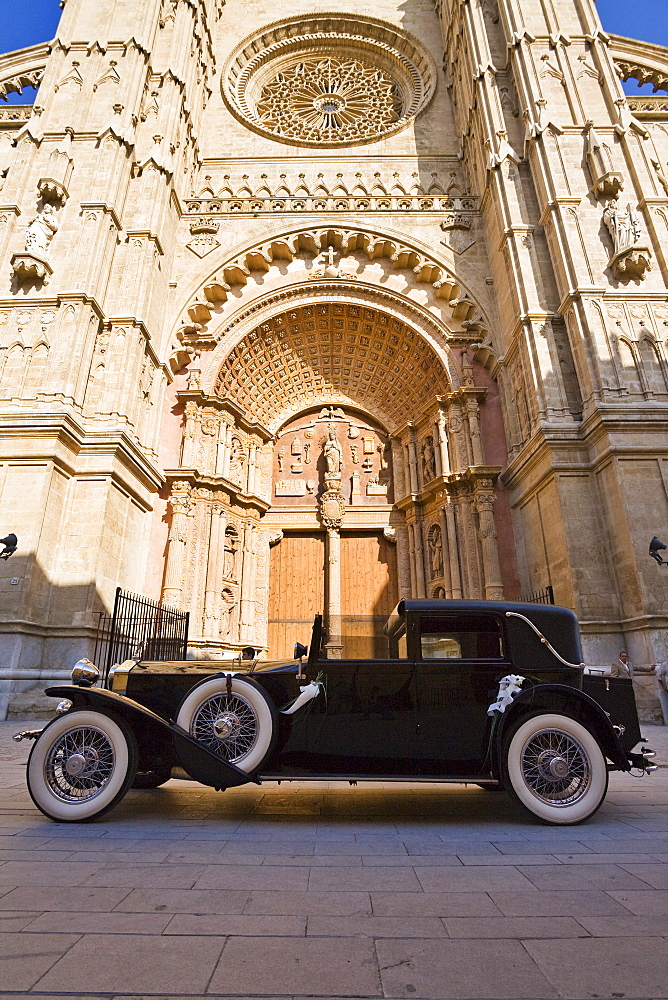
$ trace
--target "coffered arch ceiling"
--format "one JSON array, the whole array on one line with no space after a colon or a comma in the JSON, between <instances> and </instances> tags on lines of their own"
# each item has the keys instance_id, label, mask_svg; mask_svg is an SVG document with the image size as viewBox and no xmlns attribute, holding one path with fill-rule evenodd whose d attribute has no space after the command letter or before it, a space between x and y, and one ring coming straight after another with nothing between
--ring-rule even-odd
<instances>
[{"instance_id":1,"label":"coffered arch ceiling","mask_svg":"<svg viewBox=\"0 0 668 1000\"><path fill-rule=\"evenodd\" d=\"M324 402L347 403L361 407L382 421L390 431L417 417L436 394L448 392L450 386L445 366L431 345L411 326L381 309L343 302L315 302L287 310L258 325L233 348L222 363L214 384L214 393L235 403L273 431L291 414L313 404Z\"/></svg>"}]
</instances>

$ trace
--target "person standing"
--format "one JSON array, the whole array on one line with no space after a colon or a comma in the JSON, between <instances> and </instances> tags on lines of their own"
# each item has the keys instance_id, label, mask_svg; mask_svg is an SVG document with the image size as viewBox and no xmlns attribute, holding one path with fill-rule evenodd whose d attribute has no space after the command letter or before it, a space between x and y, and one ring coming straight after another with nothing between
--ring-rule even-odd
<instances>
[{"instance_id":1,"label":"person standing","mask_svg":"<svg viewBox=\"0 0 668 1000\"><path fill-rule=\"evenodd\" d=\"M623 649L619 654L618 660L611 665L611 677L632 677L632 666L629 662L627 652Z\"/></svg>"},{"instance_id":2,"label":"person standing","mask_svg":"<svg viewBox=\"0 0 668 1000\"><path fill-rule=\"evenodd\" d=\"M655 674L658 684L658 692L665 725L668 725L668 658L655 666Z\"/></svg>"}]
</instances>

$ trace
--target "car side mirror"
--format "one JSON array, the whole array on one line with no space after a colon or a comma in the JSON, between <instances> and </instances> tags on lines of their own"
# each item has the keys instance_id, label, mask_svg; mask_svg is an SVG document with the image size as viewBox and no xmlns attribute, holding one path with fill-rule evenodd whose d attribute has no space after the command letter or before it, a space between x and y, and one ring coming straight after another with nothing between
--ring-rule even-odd
<instances>
[{"instance_id":1,"label":"car side mirror","mask_svg":"<svg viewBox=\"0 0 668 1000\"><path fill-rule=\"evenodd\" d=\"M293 657L295 659L300 659L306 656L308 652L308 648L302 644L297 641L294 646Z\"/></svg>"}]
</instances>

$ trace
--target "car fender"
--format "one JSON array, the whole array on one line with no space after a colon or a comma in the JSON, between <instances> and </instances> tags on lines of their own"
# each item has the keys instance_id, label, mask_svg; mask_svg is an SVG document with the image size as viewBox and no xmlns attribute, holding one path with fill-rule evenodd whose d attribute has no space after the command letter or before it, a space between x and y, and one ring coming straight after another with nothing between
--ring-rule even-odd
<instances>
[{"instance_id":1,"label":"car fender","mask_svg":"<svg viewBox=\"0 0 668 1000\"><path fill-rule=\"evenodd\" d=\"M196 741L191 735L174 723L166 720L148 708L122 695L105 689L63 685L46 689L45 694L50 697L56 697L69 700L75 708L88 708L121 717L133 730L139 744L149 739L163 741L173 750L184 769L197 781L216 788L235 787L258 779L218 757Z\"/></svg>"},{"instance_id":2,"label":"car fender","mask_svg":"<svg viewBox=\"0 0 668 1000\"><path fill-rule=\"evenodd\" d=\"M608 716L597 702L581 690L567 685L553 684L539 684L523 690L513 699L513 703L499 718L494 731L493 760L494 774L499 775L502 749L506 735L515 725L521 716L538 711L557 712L573 718L588 728L597 739L605 756L620 770L626 771L630 770L631 765Z\"/></svg>"}]
</instances>

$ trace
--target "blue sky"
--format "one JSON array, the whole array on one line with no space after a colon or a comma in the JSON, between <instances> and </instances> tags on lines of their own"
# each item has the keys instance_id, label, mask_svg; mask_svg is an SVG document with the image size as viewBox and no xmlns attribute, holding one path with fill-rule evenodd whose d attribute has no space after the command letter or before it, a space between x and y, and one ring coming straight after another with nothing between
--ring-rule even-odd
<instances>
[{"instance_id":1,"label":"blue sky","mask_svg":"<svg viewBox=\"0 0 668 1000\"><path fill-rule=\"evenodd\" d=\"M32 0L28 3L22 3L15 0L0 0L0 23L3 27L0 39L1 51L9 51L50 39L54 36L61 12L58 0ZM637 38L668 46L668 0L598 0L598 10L604 26L610 32ZM12 94L10 100L14 103L20 103L33 98L27 92L23 98ZM631 81L626 91L633 92L636 87ZM651 92L651 87L645 89Z\"/></svg>"}]
</instances>

